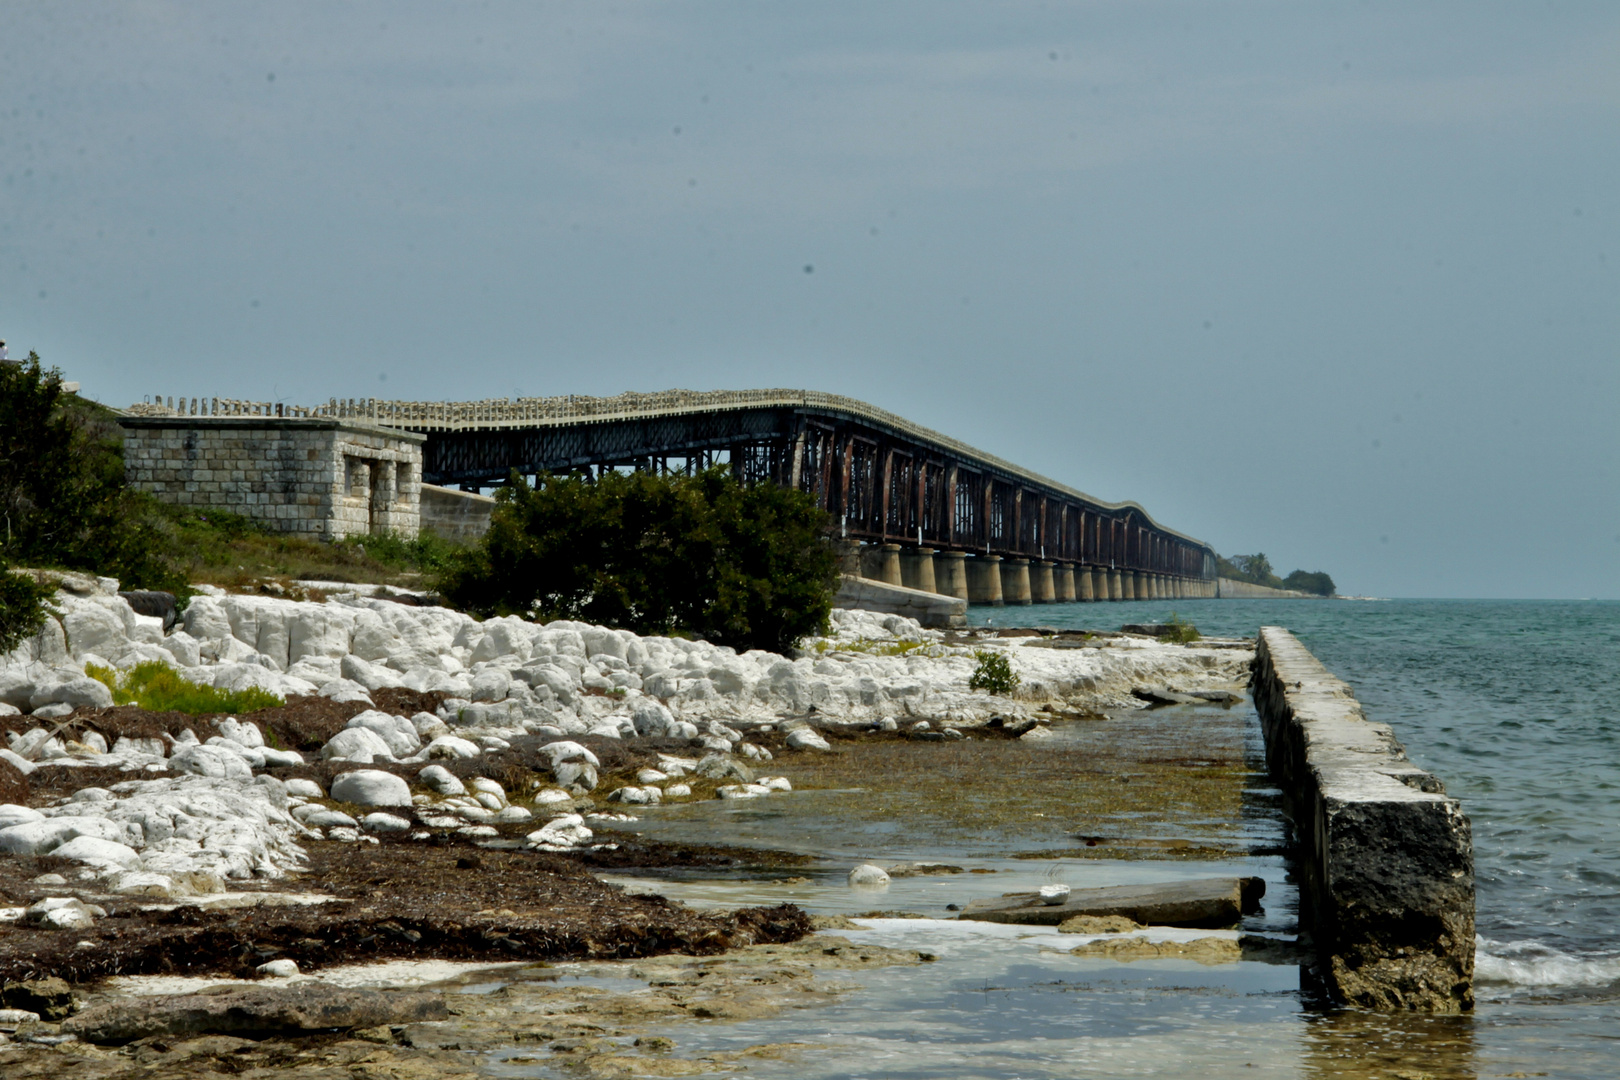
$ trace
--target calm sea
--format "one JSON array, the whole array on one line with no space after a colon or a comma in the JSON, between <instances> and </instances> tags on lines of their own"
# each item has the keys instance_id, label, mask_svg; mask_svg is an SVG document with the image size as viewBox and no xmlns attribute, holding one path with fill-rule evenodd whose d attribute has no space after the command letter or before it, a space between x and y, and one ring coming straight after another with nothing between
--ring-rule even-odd
<instances>
[{"instance_id":1,"label":"calm sea","mask_svg":"<svg viewBox=\"0 0 1620 1080\"><path fill-rule=\"evenodd\" d=\"M1293 928L1295 899L1289 866L1273 844L1227 862L1020 861L994 840L950 841L944 829L897 830L881 820L854 824L837 809L849 793L803 790L782 799L740 805L714 801L646 812L638 829L808 850L823 863L791 880L658 880L640 884L688 902L720 904L795 902L824 913L895 909L930 913L931 920L881 919L845 936L875 944L928 950L936 962L846 975L852 992L836 1004L788 1011L765 1020L674 1025L667 1031L687 1057L775 1044L784 1051L716 1069L715 1075L806 1078L895 1077L1016 1080L1038 1077L1360 1078L1386 1080L1620 1076L1620 760L1616 716L1620 694L1620 603L1534 602L1208 600L973 609L975 623L1109 629L1180 614L1211 635L1252 636L1261 624L1288 626L1333 671L1352 685L1371 718L1392 724L1413 760L1441 777L1472 818L1477 872L1477 1010L1461 1018L1318 1009L1301 990L1297 968L1249 962L1204 967L1185 961L1118 962L1067 955L1063 935L948 921L945 904L971 888L999 892L1059 880L1083 886L1235 873L1259 873L1267 879L1266 914L1249 929L1287 933ZM853 895L842 875L861 852L963 862L997 871L988 877L898 879L883 899ZM1263 769L1257 722L1250 709L1243 723L1257 807L1276 806ZM1174 706L1152 715L1195 731L1208 719ZM552 1066L513 1066L509 1076L562 1075ZM1256 839L1280 834L1280 821L1251 821Z\"/></svg>"}]
</instances>

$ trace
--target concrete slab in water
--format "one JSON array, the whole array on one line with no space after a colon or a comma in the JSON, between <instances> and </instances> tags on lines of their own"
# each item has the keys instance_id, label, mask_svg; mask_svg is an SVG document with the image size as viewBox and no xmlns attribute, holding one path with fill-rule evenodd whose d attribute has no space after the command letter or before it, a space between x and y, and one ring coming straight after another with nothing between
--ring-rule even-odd
<instances>
[{"instance_id":1,"label":"concrete slab in water","mask_svg":"<svg viewBox=\"0 0 1620 1080\"><path fill-rule=\"evenodd\" d=\"M961 919L1028 925L1057 925L1074 916L1123 916L1146 925L1204 928L1221 928L1236 925L1245 912L1254 910L1265 890L1265 882L1259 877L1230 877L1146 885L1132 885L1072 891L1064 904L1043 904L1037 893L1017 893L1002 897L970 902L960 915Z\"/></svg>"}]
</instances>

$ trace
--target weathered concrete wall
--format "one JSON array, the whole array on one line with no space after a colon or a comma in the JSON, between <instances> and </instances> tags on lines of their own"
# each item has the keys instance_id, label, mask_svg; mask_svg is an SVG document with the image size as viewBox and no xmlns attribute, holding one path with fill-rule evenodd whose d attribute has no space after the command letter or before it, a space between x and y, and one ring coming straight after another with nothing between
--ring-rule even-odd
<instances>
[{"instance_id":1,"label":"weathered concrete wall","mask_svg":"<svg viewBox=\"0 0 1620 1080\"><path fill-rule=\"evenodd\" d=\"M481 538L488 530L496 500L489 496L428 484L421 484L420 519L423 530L460 543L472 543Z\"/></svg>"},{"instance_id":2,"label":"weathered concrete wall","mask_svg":"<svg viewBox=\"0 0 1620 1080\"><path fill-rule=\"evenodd\" d=\"M424 436L334 420L308 420L265 417L172 417L123 417L126 476L130 484L172 504L215 508L239 514L277 531L328 539L387 532L415 535L419 528L419 497Z\"/></svg>"},{"instance_id":3,"label":"weathered concrete wall","mask_svg":"<svg viewBox=\"0 0 1620 1080\"><path fill-rule=\"evenodd\" d=\"M1294 590L1283 590L1222 577L1218 581L1217 597L1222 598L1248 598L1263 599L1286 598L1307 598L1313 595Z\"/></svg>"},{"instance_id":4,"label":"weathered concrete wall","mask_svg":"<svg viewBox=\"0 0 1620 1080\"><path fill-rule=\"evenodd\" d=\"M967 601L931 592L927 592L846 574L841 576L839 588L834 600L834 606L839 608L858 609L903 615L917 620L927 627L965 626Z\"/></svg>"},{"instance_id":5,"label":"weathered concrete wall","mask_svg":"<svg viewBox=\"0 0 1620 1080\"><path fill-rule=\"evenodd\" d=\"M1302 927L1313 939L1319 974L1331 994L1348 1003L1378 1009L1460 1012L1473 1007L1474 883L1470 822L1455 799L1447 797L1439 779L1411 764L1389 726L1368 721L1349 689L1283 628L1263 627L1254 664L1253 697L1263 725L1270 771L1284 792L1299 850Z\"/></svg>"}]
</instances>

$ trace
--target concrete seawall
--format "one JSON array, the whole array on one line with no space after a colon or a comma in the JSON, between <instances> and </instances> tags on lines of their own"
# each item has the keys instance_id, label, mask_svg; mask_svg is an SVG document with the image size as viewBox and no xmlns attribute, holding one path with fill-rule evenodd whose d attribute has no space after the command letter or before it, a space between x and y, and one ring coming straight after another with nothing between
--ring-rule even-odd
<instances>
[{"instance_id":1,"label":"concrete seawall","mask_svg":"<svg viewBox=\"0 0 1620 1080\"><path fill-rule=\"evenodd\" d=\"M1316 972L1330 994L1346 1003L1374 1009L1459 1012L1473 1008L1474 882L1470 824L1457 801L1445 795L1441 780L1411 764L1389 726L1368 721L1346 684L1336 678L1284 628L1263 627L1254 664L1253 697L1264 728L1268 763L1294 827L1300 875L1301 930L1311 936L1316 955Z\"/></svg>"},{"instance_id":2,"label":"concrete seawall","mask_svg":"<svg viewBox=\"0 0 1620 1080\"><path fill-rule=\"evenodd\" d=\"M1217 597L1222 598L1265 599L1296 598L1321 598L1311 594L1296 590L1280 589L1222 577L1217 579Z\"/></svg>"},{"instance_id":3,"label":"concrete seawall","mask_svg":"<svg viewBox=\"0 0 1620 1080\"><path fill-rule=\"evenodd\" d=\"M429 484L421 484L420 511L422 529L458 543L472 544L477 542L488 530L496 500L490 497Z\"/></svg>"}]
</instances>

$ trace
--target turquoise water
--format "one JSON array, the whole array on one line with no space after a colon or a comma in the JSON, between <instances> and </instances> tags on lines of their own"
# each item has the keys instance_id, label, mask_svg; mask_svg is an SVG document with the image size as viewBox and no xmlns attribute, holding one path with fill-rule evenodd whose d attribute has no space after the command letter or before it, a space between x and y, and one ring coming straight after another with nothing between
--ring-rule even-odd
<instances>
[{"instance_id":1,"label":"turquoise water","mask_svg":"<svg viewBox=\"0 0 1620 1080\"><path fill-rule=\"evenodd\" d=\"M1614 699L1620 688L1620 603L1396 601L1184 601L973 609L973 622L1103 629L1164 619L1173 609L1211 635L1252 636L1259 625L1285 625L1355 690L1371 718L1392 724L1415 761L1441 776L1473 821L1478 889L1478 1007L1461 1018L1322 1009L1301 991L1297 967L1246 962L1205 967L1186 961L1115 962L1067 955L1060 934L936 920L872 920L842 937L933 953L935 962L845 975L852 992L835 1005L788 1011L765 1020L671 1025L665 1032L687 1058L767 1043L800 1045L783 1058L717 1068L713 1075L792 1078L895 1077L1016 1080L1039 1077L1353 1078L1402 1080L1531 1076L1620 1077L1620 771ZM942 905L971 891L962 878L897 880L887 896L855 897L840 881L852 853L866 849L883 827L804 829L822 814L808 791L771 805L702 807L646 812L639 827L657 835L693 828L743 844L808 847L826 862L788 880L624 881L694 903L733 904L793 900L818 913L901 908L949 918ZM1293 929L1294 897L1285 859L1261 853L1220 863L1015 863L994 849L956 850L923 833L884 853L901 858L949 858L999 871L970 889L1030 888L1049 878L1080 885L1253 872L1267 877L1266 912L1248 921L1251 931L1287 934ZM511 1064L495 1070L515 1077L564 1076L559 1067ZM1249 759L1259 768L1258 725L1248 709ZM1153 715L1195 726L1198 713L1175 707ZM1256 820L1258 839L1277 823Z\"/></svg>"}]
</instances>

